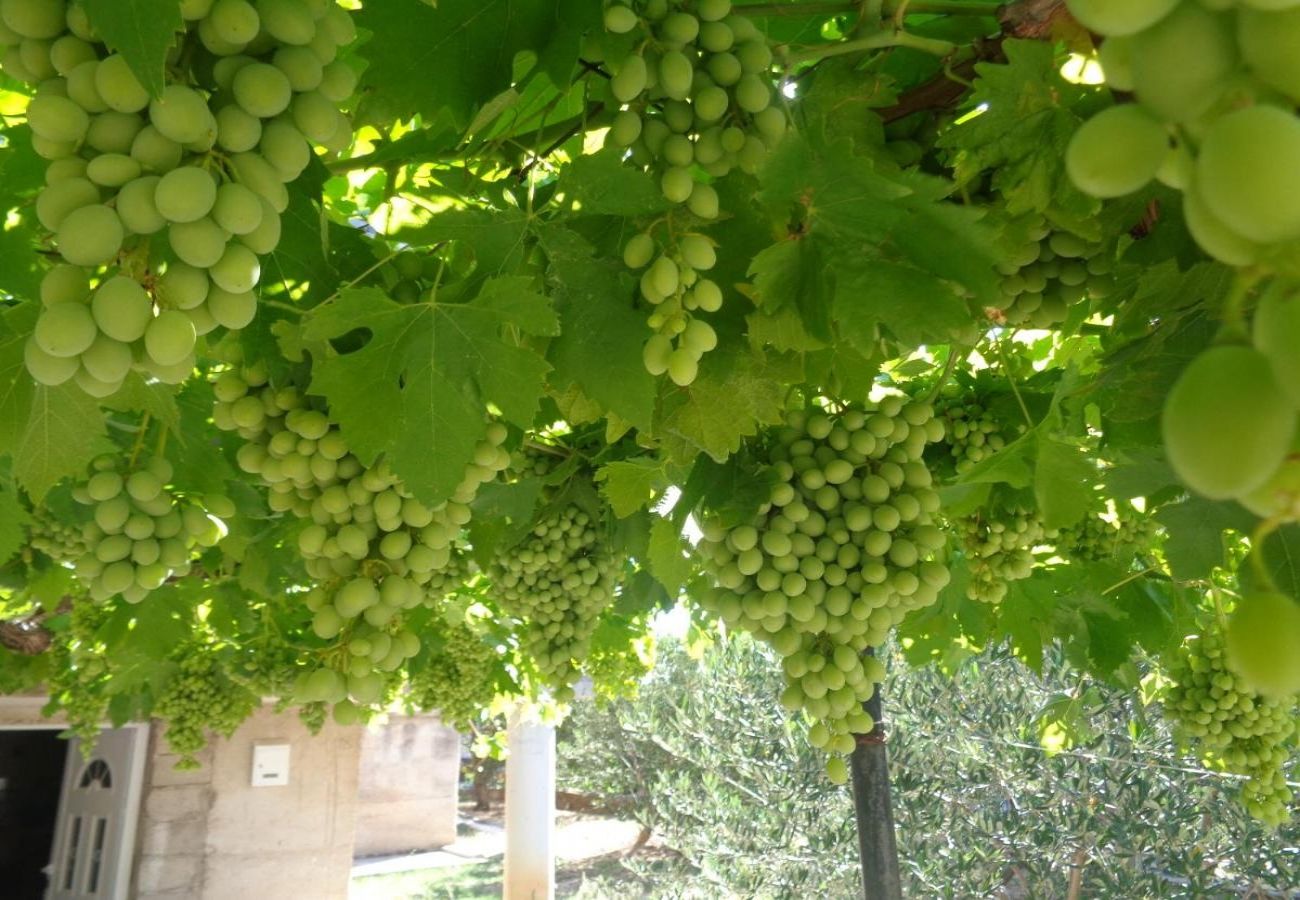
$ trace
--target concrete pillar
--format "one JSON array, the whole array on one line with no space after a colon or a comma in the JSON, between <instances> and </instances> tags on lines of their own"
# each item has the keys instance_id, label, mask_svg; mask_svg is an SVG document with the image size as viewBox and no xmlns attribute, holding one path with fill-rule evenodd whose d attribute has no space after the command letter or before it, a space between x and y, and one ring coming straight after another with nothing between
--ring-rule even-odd
<instances>
[{"instance_id":1,"label":"concrete pillar","mask_svg":"<svg viewBox=\"0 0 1300 900\"><path fill-rule=\"evenodd\" d=\"M556 772L556 747L554 727L531 718L526 710L516 708L509 718L507 737L508 753L506 765L505 800L506 844L505 857L504 900L552 900L555 894L554 863L554 840Z\"/></svg>"}]
</instances>

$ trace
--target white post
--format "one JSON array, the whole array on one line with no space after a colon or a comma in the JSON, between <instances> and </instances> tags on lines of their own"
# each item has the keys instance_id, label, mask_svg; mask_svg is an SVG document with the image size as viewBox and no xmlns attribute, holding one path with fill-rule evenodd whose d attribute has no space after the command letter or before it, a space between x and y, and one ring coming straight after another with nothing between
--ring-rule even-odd
<instances>
[{"instance_id":1,"label":"white post","mask_svg":"<svg viewBox=\"0 0 1300 900\"><path fill-rule=\"evenodd\" d=\"M552 900L555 893L554 868L554 803L556 783L556 748L554 727L537 721L519 706L510 715L507 734L508 754L506 765L505 800L506 842L505 857L504 900Z\"/></svg>"}]
</instances>

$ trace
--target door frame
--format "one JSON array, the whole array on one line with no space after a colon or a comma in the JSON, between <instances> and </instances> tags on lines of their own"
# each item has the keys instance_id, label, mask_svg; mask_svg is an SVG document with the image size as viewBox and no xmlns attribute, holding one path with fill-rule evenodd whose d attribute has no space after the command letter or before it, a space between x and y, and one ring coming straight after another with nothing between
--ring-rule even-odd
<instances>
[{"instance_id":1,"label":"door frame","mask_svg":"<svg viewBox=\"0 0 1300 900\"><path fill-rule=\"evenodd\" d=\"M113 883L108 886L107 900L125 900L129 897L137 851L139 822L144 791L144 779L149 749L150 722L124 724L120 729L131 731L131 765L127 775L121 843ZM66 800L70 787L84 766L75 740L69 738L57 805L54 838L50 848L49 866L55 863L54 851L66 829ZM65 731L67 724L49 721L5 723L2 718L7 709L21 710L34 706L34 701L43 706L47 698L28 695L0 697L0 732L15 731ZM100 730L114 730L115 726L104 722Z\"/></svg>"}]
</instances>

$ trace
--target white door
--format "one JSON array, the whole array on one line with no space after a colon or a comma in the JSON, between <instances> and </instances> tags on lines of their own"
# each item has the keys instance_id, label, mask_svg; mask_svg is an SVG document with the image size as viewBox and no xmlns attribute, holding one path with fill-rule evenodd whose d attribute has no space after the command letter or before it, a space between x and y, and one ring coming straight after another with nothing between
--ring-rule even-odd
<instances>
[{"instance_id":1,"label":"white door","mask_svg":"<svg viewBox=\"0 0 1300 900\"><path fill-rule=\"evenodd\" d=\"M147 726L102 730L92 756L83 758L80 739L70 740L49 871L48 900L127 900L147 740Z\"/></svg>"}]
</instances>

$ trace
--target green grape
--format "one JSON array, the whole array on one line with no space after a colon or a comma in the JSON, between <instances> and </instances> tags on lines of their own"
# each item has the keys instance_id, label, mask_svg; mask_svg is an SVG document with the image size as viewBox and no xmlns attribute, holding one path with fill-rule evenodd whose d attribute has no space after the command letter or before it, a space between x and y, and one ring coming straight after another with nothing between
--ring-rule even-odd
<instances>
[{"instance_id":1,"label":"green grape","mask_svg":"<svg viewBox=\"0 0 1300 900\"><path fill-rule=\"evenodd\" d=\"M839 759L853 751L856 735L872 731L874 723L861 707L885 676L884 667L865 651L884 642L890 628L910 610L932 604L949 579L947 567L929 557L942 549L946 539L917 498L926 497L926 508L937 511L938 495L929 489L929 471L921 457L932 432L933 409L927 404L888 396L878 406L852 407L832 415L820 410L790 413L785 427L773 430L754 447L767 461L770 499L751 520L728 528L705 516L698 550L716 587L702 599L706 608L720 615L729 626L743 628L771 645L782 656L787 685L780 702L791 711L802 710L814 721L809 740ZM909 475L917 486L905 488Z\"/></svg>"},{"instance_id":2,"label":"green grape","mask_svg":"<svg viewBox=\"0 0 1300 900\"><path fill-rule=\"evenodd\" d=\"M166 227L167 221L158 210L155 201L156 188L160 180L158 176L145 176L136 179L123 186L118 194L116 202L116 211L126 230L131 233L145 235L156 233Z\"/></svg>"},{"instance_id":3,"label":"green grape","mask_svg":"<svg viewBox=\"0 0 1300 900\"><path fill-rule=\"evenodd\" d=\"M1238 603L1229 623L1226 636L1227 659L1230 667L1253 690L1266 697L1279 700L1300 698L1300 605L1291 598L1276 591L1245 594Z\"/></svg>"},{"instance_id":4,"label":"green grape","mask_svg":"<svg viewBox=\"0 0 1300 900\"><path fill-rule=\"evenodd\" d=\"M260 280L260 263L256 254L241 244L229 244L220 259L210 267L209 277L218 288L231 293L240 294L251 291Z\"/></svg>"},{"instance_id":5,"label":"green grape","mask_svg":"<svg viewBox=\"0 0 1300 900\"><path fill-rule=\"evenodd\" d=\"M1230 229L1250 241L1272 243L1300 238L1300 169L1291 164L1300 152L1300 118L1289 112L1272 106L1254 106L1224 115L1209 129L1202 144L1196 170L1196 183L1208 209Z\"/></svg>"},{"instance_id":6,"label":"green grape","mask_svg":"<svg viewBox=\"0 0 1300 900\"><path fill-rule=\"evenodd\" d=\"M281 43L292 45L307 45L315 35L317 26L308 7L299 0L259 0L257 7L262 30Z\"/></svg>"},{"instance_id":7,"label":"green grape","mask_svg":"<svg viewBox=\"0 0 1300 900\"><path fill-rule=\"evenodd\" d=\"M1114 517L1106 518L1098 514L1090 514L1075 524L1060 530L1056 543L1058 552L1068 559L1085 562L1115 561L1124 564L1131 562L1137 554L1154 546L1159 536L1159 525L1151 516L1140 513L1130 503L1117 503Z\"/></svg>"},{"instance_id":8,"label":"green grape","mask_svg":"<svg viewBox=\"0 0 1300 900\"><path fill-rule=\"evenodd\" d=\"M1243 9L1238 12L1237 40L1245 62L1262 81L1285 94L1293 100L1300 101L1300 56L1294 50L1300 43L1300 5L1287 7Z\"/></svg>"},{"instance_id":9,"label":"green grape","mask_svg":"<svg viewBox=\"0 0 1300 900\"><path fill-rule=\"evenodd\" d=\"M1249 347L1217 346L1202 353L1185 369L1166 398L1162 416L1162 429L1166 454L1175 472L1190 488L1212 499L1237 498L1261 486L1279 468L1291 445L1296 429L1296 410L1278 382L1266 357Z\"/></svg>"},{"instance_id":10,"label":"green grape","mask_svg":"<svg viewBox=\"0 0 1300 900\"><path fill-rule=\"evenodd\" d=\"M34 132L47 140L74 143L78 143L85 137L90 125L90 119L86 112L71 99L53 94L38 93L29 105L27 111L28 123Z\"/></svg>"},{"instance_id":11,"label":"green grape","mask_svg":"<svg viewBox=\"0 0 1300 900\"><path fill-rule=\"evenodd\" d=\"M197 91L183 85L173 84L166 87L160 97L151 100L148 108L150 123L161 135L181 145L197 142L214 129L215 125L206 99Z\"/></svg>"},{"instance_id":12,"label":"green grape","mask_svg":"<svg viewBox=\"0 0 1300 900\"><path fill-rule=\"evenodd\" d=\"M245 111L238 106L232 104L219 110L216 115L218 144L223 150L233 153L243 153L256 147L261 138L262 126L261 120Z\"/></svg>"},{"instance_id":13,"label":"green grape","mask_svg":"<svg viewBox=\"0 0 1300 900\"><path fill-rule=\"evenodd\" d=\"M1296 406L1300 409L1300 360L1295 353L1296 346L1300 345L1300 296L1281 289L1274 289L1265 293L1256 310L1252 327L1253 344L1268 360L1279 383Z\"/></svg>"},{"instance_id":14,"label":"green grape","mask_svg":"<svg viewBox=\"0 0 1300 900\"><path fill-rule=\"evenodd\" d=\"M1103 71L1106 82L1112 89L1131 92L1134 88L1132 69L1132 39L1126 36L1110 36L1099 47L1098 59Z\"/></svg>"},{"instance_id":15,"label":"green grape","mask_svg":"<svg viewBox=\"0 0 1300 900\"><path fill-rule=\"evenodd\" d=\"M165 137L151 125L147 125L138 132L132 142L130 149L130 154L146 172L165 174L180 165L185 151L181 145Z\"/></svg>"},{"instance_id":16,"label":"green grape","mask_svg":"<svg viewBox=\"0 0 1300 900\"><path fill-rule=\"evenodd\" d=\"M75 177L60 181L43 188L37 199L36 206L37 219L48 230L56 232L68 215L79 209L100 203L100 188L86 178Z\"/></svg>"},{"instance_id":17,"label":"green grape","mask_svg":"<svg viewBox=\"0 0 1300 900\"><path fill-rule=\"evenodd\" d=\"M212 175L203 169L192 166L183 166L166 173L158 182L155 197L157 209L171 223L193 223L209 215L215 205L218 189Z\"/></svg>"},{"instance_id":18,"label":"green grape","mask_svg":"<svg viewBox=\"0 0 1300 900\"><path fill-rule=\"evenodd\" d=\"M38 319L33 336L34 343L48 355L60 358L75 357L91 346L97 333L96 322L87 306L77 303L61 303L45 308Z\"/></svg>"},{"instance_id":19,"label":"green grape","mask_svg":"<svg viewBox=\"0 0 1300 900\"><path fill-rule=\"evenodd\" d=\"M228 234L207 216L193 221L171 224L168 229L168 240L171 248L179 259L189 265L199 268L208 268L216 265L221 259L226 251Z\"/></svg>"},{"instance_id":20,"label":"green grape","mask_svg":"<svg viewBox=\"0 0 1300 900\"><path fill-rule=\"evenodd\" d=\"M150 95L134 75L124 57L114 54L100 61L95 72L95 89L110 109L123 113L134 113L142 111L149 105Z\"/></svg>"},{"instance_id":21,"label":"green grape","mask_svg":"<svg viewBox=\"0 0 1300 900\"><path fill-rule=\"evenodd\" d=\"M1211 12L1197 3L1183 3L1155 26L1134 35L1131 55L1134 90L1142 104L1163 119L1178 122L1192 120L1212 105L1238 64L1238 54L1231 21L1227 14Z\"/></svg>"},{"instance_id":22,"label":"green grape","mask_svg":"<svg viewBox=\"0 0 1300 900\"><path fill-rule=\"evenodd\" d=\"M1067 0L1066 5L1075 18L1090 30L1106 36L1131 35L1144 30L1159 22L1179 5L1179 0Z\"/></svg>"},{"instance_id":23,"label":"green grape","mask_svg":"<svg viewBox=\"0 0 1300 900\"><path fill-rule=\"evenodd\" d=\"M96 324L101 332L116 340L128 343L134 342L142 337L153 316L152 305L148 295L138 282L123 276L117 276L107 281L95 292L91 306Z\"/></svg>"},{"instance_id":24,"label":"green grape","mask_svg":"<svg viewBox=\"0 0 1300 900\"><path fill-rule=\"evenodd\" d=\"M126 378L134 361L130 346L101 333L92 345L81 355L80 362L90 376L106 384L119 384Z\"/></svg>"},{"instance_id":25,"label":"green grape","mask_svg":"<svg viewBox=\"0 0 1300 900\"><path fill-rule=\"evenodd\" d=\"M0 18L6 26L22 37L43 40L55 37L65 29L65 5L63 0L0 0Z\"/></svg>"},{"instance_id":26,"label":"green grape","mask_svg":"<svg viewBox=\"0 0 1300 900\"><path fill-rule=\"evenodd\" d=\"M120 187L138 178L142 172L139 162L124 153L102 152L89 162L86 173L87 177L96 184L111 188Z\"/></svg>"},{"instance_id":27,"label":"green grape","mask_svg":"<svg viewBox=\"0 0 1300 900\"><path fill-rule=\"evenodd\" d=\"M1091 118L1075 134L1066 151L1066 169L1076 186L1090 195L1103 198L1123 196L1141 189L1152 180L1169 152L1169 137L1161 123L1140 105L1126 104L1112 107Z\"/></svg>"},{"instance_id":28,"label":"green grape","mask_svg":"<svg viewBox=\"0 0 1300 900\"><path fill-rule=\"evenodd\" d=\"M623 103L627 103L634 100L645 91L648 79L647 67L644 57L633 53L625 59L619 67L611 82L611 89L616 99Z\"/></svg>"},{"instance_id":29,"label":"green grape","mask_svg":"<svg viewBox=\"0 0 1300 900\"><path fill-rule=\"evenodd\" d=\"M38 383L49 386L56 386L67 382L76 375L80 364L77 356L59 357L46 352L33 336L24 344L24 360L27 371Z\"/></svg>"},{"instance_id":30,"label":"green grape","mask_svg":"<svg viewBox=\"0 0 1300 900\"><path fill-rule=\"evenodd\" d=\"M443 723L462 731L468 731L482 711L489 706L495 694L495 671L499 663L498 652L467 624L438 622L436 633L441 639L440 650L432 655L421 669L413 671L410 678L407 702L412 708L437 711Z\"/></svg>"},{"instance_id":31,"label":"green grape","mask_svg":"<svg viewBox=\"0 0 1300 900\"><path fill-rule=\"evenodd\" d=\"M1200 189L1194 178L1183 195L1183 209L1185 221L1189 231L1201 249L1214 258L1229 265L1242 266L1253 264L1260 256L1262 249L1260 245L1243 237L1228 226L1211 211L1202 197Z\"/></svg>"},{"instance_id":32,"label":"green grape","mask_svg":"<svg viewBox=\"0 0 1300 900\"><path fill-rule=\"evenodd\" d=\"M176 365L187 359L194 350L196 338L196 332L191 319L182 312L174 310L164 310L150 323L144 335L146 352L153 361L162 366Z\"/></svg>"},{"instance_id":33,"label":"green grape","mask_svg":"<svg viewBox=\"0 0 1300 900\"><path fill-rule=\"evenodd\" d=\"M276 51L273 58L273 64L286 76L295 94L313 91L320 86L323 76L323 63L310 48L299 46L285 46Z\"/></svg>"},{"instance_id":34,"label":"green grape","mask_svg":"<svg viewBox=\"0 0 1300 900\"><path fill-rule=\"evenodd\" d=\"M1010 325L1038 328L1049 328L1065 320L1072 306L1103 298L1113 289L1112 266L1113 244L1092 241L1065 230L1057 230L1042 217L1030 217L1012 224L1008 231L1014 233L1006 260L999 269L1003 274L1002 291L1008 302L1000 309L1001 317Z\"/></svg>"},{"instance_id":35,"label":"green grape","mask_svg":"<svg viewBox=\"0 0 1300 900\"><path fill-rule=\"evenodd\" d=\"M292 88L285 74L272 65L264 63L252 63L239 70L232 83L233 96L240 107L250 114L263 119L273 118L287 109L292 98Z\"/></svg>"},{"instance_id":36,"label":"green grape","mask_svg":"<svg viewBox=\"0 0 1300 900\"><path fill-rule=\"evenodd\" d=\"M312 158L310 148L303 134L291 124L281 119L277 119L267 123L263 128L259 151L276 170L284 181L292 181L300 175Z\"/></svg>"},{"instance_id":37,"label":"green grape","mask_svg":"<svg viewBox=\"0 0 1300 900\"><path fill-rule=\"evenodd\" d=\"M64 260L75 265L86 266L98 266L111 262L119 253L125 235L122 223L114 210L101 204L83 206L67 214L57 229L55 242Z\"/></svg>"},{"instance_id":38,"label":"green grape","mask_svg":"<svg viewBox=\"0 0 1300 900\"><path fill-rule=\"evenodd\" d=\"M659 86L670 98L681 100L690 95L694 72L694 66L683 52L669 49L661 57L659 63Z\"/></svg>"},{"instance_id":39,"label":"green grape","mask_svg":"<svg viewBox=\"0 0 1300 900\"><path fill-rule=\"evenodd\" d=\"M144 121L139 115L114 111L108 111L94 117L87 132L86 143L91 149L107 154L127 155L135 139L144 126Z\"/></svg>"}]
</instances>

